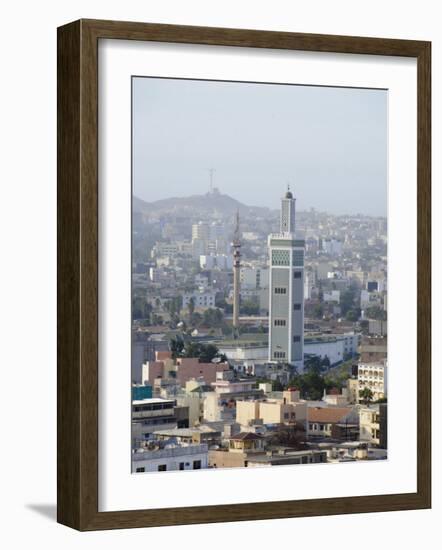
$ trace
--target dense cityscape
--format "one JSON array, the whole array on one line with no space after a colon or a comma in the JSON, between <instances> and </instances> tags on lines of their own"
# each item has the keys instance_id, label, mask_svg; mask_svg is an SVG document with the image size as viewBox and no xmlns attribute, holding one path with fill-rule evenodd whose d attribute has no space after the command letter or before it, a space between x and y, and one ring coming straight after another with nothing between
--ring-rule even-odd
<instances>
[{"instance_id":1,"label":"dense cityscape","mask_svg":"<svg viewBox=\"0 0 442 550\"><path fill-rule=\"evenodd\" d=\"M208 194L146 202L133 197L132 386L132 469L134 473L212 468L251 467L387 459L387 218L362 215L334 215L314 210L297 211L294 190L275 191L282 196L280 210L248 206L210 186Z\"/></svg>"}]
</instances>

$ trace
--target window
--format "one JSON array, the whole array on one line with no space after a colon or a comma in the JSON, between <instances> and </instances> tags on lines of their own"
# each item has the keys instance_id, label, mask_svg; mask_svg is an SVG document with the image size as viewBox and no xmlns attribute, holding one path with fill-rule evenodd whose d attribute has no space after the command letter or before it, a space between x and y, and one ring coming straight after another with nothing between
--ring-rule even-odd
<instances>
[{"instance_id":1,"label":"window","mask_svg":"<svg viewBox=\"0 0 442 550\"><path fill-rule=\"evenodd\" d=\"M136 468L136 473L146 472L145 471L145 467L140 467Z\"/></svg>"},{"instance_id":2,"label":"window","mask_svg":"<svg viewBox=\"0 0 442 550\"><path fill-rule=\"evenodd\" d=\"M284 419L288 419L289 417L289 413L284 413Z\"/></svg>"},{"instance_id":3,"label":"window","mask_svg":"<svg viewBox=\"0 0 442 550\"><path fill-rule=\"evenodd\" d=\"M165 464L161 465L158 465L158 471L167 471L167 465Z\"/></svg>"},{"instance_id":4,"label":"window","mask_svg":"<svg viewBox=\"0 0 442 550\"><path fill-rule=\"evenodd\" d=\"M286 294L287 290L285 287L275 287L274 292L275 290L275 294Z\"/></svg>"},{"instance_id":5,"label":"window","mask_svg":"<svg viewBox=\"0 0 442 550\"><path fill-rule=\"evenodd\" d=\"M180 463L179 464L179 470L184 470L185 468L185 464L186 463L182 462Z\"/></svg>"},{"instance_id":6,"label":"window","mask_svg":"<svg viewBox=\"0 0 442 550\"><path fill-rule=\"evenodd\" d=\"M295 343L299 343L301 341L301 337L296 335L294 336L293 337L293 342Z\"/></svg>"},{"instance_id":7,"label":"window","mask_svg":"<svg viewBox=\"0 0 442 550\"><path fill-rule=\"evenodd\" d=\"M300 311L301 309L301 305L300 303L297 303L293 304L293 310L296 311Z\"/></svg>"},{"instance_id":8,"label":"window","mask_svg":"<svg viewBox=\"0 0 442 550\"><path fill-rule=\"evenodd\" d=\"M274 358L277 359L282 359L286 357L286 353L285 352L281 352L277 351L275 352L274 353Z\"/></svg>"},{"instance_id":9,"label":"window","mask_svg":"<svg viewBox=\"0 0 442 550\"><path fill-rule=\"evenodd\" d=\"M274 322L274 326L286 326L286 320L282 319L275 319Z\"/></svg>"},{"instance_id":10,"label":"window","mask_svg":"<svg viewBox=\"0 0 442 550\"><path fill-rule=\"evenodd\" d=\"M304 260L304 254L302 250L295 250L293 253L293 264L297 266L303 266Z\"/></svg>"},{"instance_id":11,"label":"window","mask_svg":"<svg viewBox=\"0 0 442 550\"><path fill-rule=\"evenodd\" d=\"M302 275L301 271L294 271L294 279L301 279Z\"/></svg>"},{"instance_id":12,"label":"window","mask_svg":"<svg viewBox=\"0 0 442 550\"><path fill-rule=\"evenodd\" d=\"M272 250L272 265L277 266L288 266L290 262L290 255L288 250Z\"/></svg>"},{"instance_id":13,"label":"window","mask_svg":"<svg viewBox=\"0 0 442 550\"><path fill-rule=\"evenodd\" d=\"M193 462L193 469L201 469L201 460L196 460L194 461Z\"/></svg>"}]
</instances>

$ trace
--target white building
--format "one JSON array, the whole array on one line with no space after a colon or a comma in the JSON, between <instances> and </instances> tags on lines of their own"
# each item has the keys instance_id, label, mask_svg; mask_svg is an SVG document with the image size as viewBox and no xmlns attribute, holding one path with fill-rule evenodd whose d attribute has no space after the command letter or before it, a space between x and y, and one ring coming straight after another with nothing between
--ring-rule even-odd
<instances>
[{"instance_id":1,"label":"white building","mask_svg":"<svg viewBox=\"0 0 442 550\"><path fill-rule=\"evenodd\" d=\"M188 293L183 294L183 307L187 307L193 298L194 307L197 308L202 308L202 309L215 307L215 292L208 291Z\"/></svg>"},{"instance_id":2,"label":"white building","mask_svg":"<svg viewBox=\"0 0 442 550\"><path fill-rule=\"evenodd\" d=\"M151 251L151 255L153 258L160 257L171 257L175 256L178 252L178 245L175 243L160 242L155 244Z\"/></svg>"},{"instance_id":3,"label":"white building","mask_svg":"<svg viewBox=\"0 0 442 550\"><path fill-rule=\"evenodd\" d=\"M217 268L224 271L227 270L231 270L233 267L233 259L231 256L224 254L211 254L209 255L200 255L199 262L200 260L200 267L203 269L212 269Z\"/></svg>"},{"instance_id":4,"label":"white building","mask_svg":"<svg viewBox=\"0 0 442 550\"><path fill-rule=\"evenodd\" d=\"M305 245L304 240L295 239L295 207L296 201L288 190L281 202L280 232L276 234L269 234L268 241L270 259L269 304L269 360L287 362L301 368L303 367L304 345L304 251Z\"/></svg>"},{"instance_id":5,"label":"white building","mask_svg":"<svg viewBox=\"0 0 442 550\"><path fill-rule=\"evenodd\" d=\"M266 267L241 267L240 272L240 280L242 289L253 289L268 288L269 284L269 269Z\"/></svg>"},{"instance_id":6,"label":"white building","mask_svg":"<svg viewBox=\"0 0 442 550\"><path fill-rule=\"evenodd\" d=\"M177 424L175 413L175 400L171 399L153 398L147 398L145 399L132 401L132 439L135 441L145 440L149 438L150 434L157 430L175 428Z\"/></svg>"},{"instance_id":7,"label":"white building","mask_svg":"<svg viewBox=\"0 0 442 550\"><path fill-rule=\"evenodd\" d=\"M340 291L338 290L332 290L328 291L324 291L323 296L324 303L325 302L330 302L339 304L340 302Z\"/></svg>"},{"instance_id":8,"label":"white building","mask_svg":"<svg viewBox=\"0 0 442 550\"><path fill-rule=\"evenodd\" d=\"M307 271L304 275L304 299L308 300L311 299L312 295L312 291L315 285L316 281L316 277L314 272L312 271Z\"/></svg>"},{"instance_id":9,"label":"white building","mask_svg":"<svg viewBox=\"0 0 442 550\"><path fill-rule=\"evenodd\" d=\"M362 309L366 307L370 304L370 292L366 290L361 290L360 301L360 306Z\"/></svg>"},{"instance_id":10,"label":"white building","mask_svg":"<svg viewBox=\"0 0 442 550\"><path fill-rule=\"evenodd\" d=\"M196 224L192 224L192 241L199 240L205 241L209 241L210 235L210 231L209 224L201 221Z\"/></svg>"},{"instance_id":11,"label":"white building","mask_svg":"<svg viewBox=\"0 0 442 550\"><path fill-rule=\"evenodd\" d=\"M342 255L342 241L333 238L329 239L327 238L322 240L322 248L323 252L329 255L334 256L338 256Z\"/></svg>"},{"instance_id":12,"label":"white building","mask_svg":"<svg viewBox=\"0 0 442 550\"><path fill-rule=\"evenodd\" d=\"M381 437L380 432L380 421L379 406L373 405L366 408L360 408L359 413L360 437L360 441L364 441L379 446Z\"/></svg>"},{"instance_id":13,"label":"white building","mask_svg":"<svg viewBox=\"0 0 442 550\"><path fill-rule=\"evenodd\" d=\"M367 387L373 392L373 399L376 401L385 398L387 395L387 366L383 363L358 363L358 387L360 391Z\"/></svg>"},{"instance_id":14,"label":"white building","mask_svg":"<svg viewBox=\"0 0 442 550\"><path fill-rule=\"evenodd\" d=\"M203 444L169 444L164 446L164 448L150 450L146 448L137 449L132 455L132 473L186 470L190 470L203 469L208 467L208 444Z\"/></svg>"}]
</instances>

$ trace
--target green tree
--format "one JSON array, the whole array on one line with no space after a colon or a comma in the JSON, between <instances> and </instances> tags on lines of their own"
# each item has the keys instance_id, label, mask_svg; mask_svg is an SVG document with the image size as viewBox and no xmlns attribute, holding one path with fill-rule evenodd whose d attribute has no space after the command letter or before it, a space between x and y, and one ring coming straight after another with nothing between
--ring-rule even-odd
<instances>
[{"instance_id":1,"label":"green tree","mask_svg":"<svg viewBox=\"0 0 442 550\"><path fill-rule=\"evenodd\" d=\"M354 309L351 309L347 311L346 316L346 320L351 322L355 322L358 320L359 316L358 312Z\"/></svg>"},{"instance_id":2,"label":"green tree","mask_svg":"<svg viewBox=\"0 0 442 550\"><path fill-rule=\"evenodd\" d=\"M318 356L314 356L307 358L304 363L304 367L305 371L310 372L321 373L324 369L323 370L323 365L320 357Z\"/></svg>"},{"instance_id":3,"label":"green tree","mask_svg":"<svg viewBox=\"0 0 442 550\"><path fill-rule=\"evenodd\" d=\"M324 313L324 307L322 303L315 305L313 309L313 314L315 318L320 319L323 317Z\"/></svg>"},{"instance_id":4,"label":"green tree","mask_svg":"<svg viewBox=\"0 0 442 550\"><path fill-rule=\"evenodd\" d=\"M224 322L224 318L223 314L221 310L217 308L209 308L204 311L203 316L202 322L204 326L209 327L214 327L218 328L218 327L222 326L223 322Z\"/></svg>"},{"instance_id":5,"label":"green tree","mask_svg":"<svg viewBox=\"0 0 442 550\"><path fill-rule=\"evenodd\" d=\"M259 314L259 305L256 303L250 300L246 300L240 304L240 309L242 314L245 315L255 315Z\"/></svg>"},{"instance_id":6,"label":"green tree","mask_svg":"<svg viewBox=\"0 0 442 550\"><path fill-rule=\"evenodd\" d=\"M284 387L280 381L281 380L277 380L279 379L272 381L272 391L283 391L284 389Z\"/></svg>"},{"instance_id":7,"label":"green tree","mask_svg":"<svg viewBox=\"0 0 442 550\"><path fill-rule=\"evenodd\" d=\"M193 297L189 299L188 306L187 305L189 317L192 318L195 310L195 302Z\"/></svg>"},{"instance_id":8,"label":"green tree","mask_svg":"<svg viewBox=\"0 0 442 550\"><path fill-rule=\"evenodd\" d=\"M345 316L349 310L353 309L355 297L355 291L353 288L349 288L340 294L340 301L341 313Z\"/></svg>"},{"instance_id":9,"label":"green tree","mask_svg":"<svg viewBox=\"0 0 442 550\"><path fill-rule=\"evenodd\" d=\"M367 387L364 387L363 389L359 391L359 395L365 404L365 405L369 406L370 403L373 399L373 393L371 389Z\"/></svg>"},{"instance_id":10,"label":"green tree","mask_svg":"<svg viewBox=\"0 0 442 550\"><path fill-rule=\"evenodd\" d=\"M174 359L175 359L180 356L181 356L184 348L184 343L183 339L179 336L178 335L174 338L171 338L169 342L169 349L171 352L173 360Z\"/></svg>"},{"instance_id":11,"label":"green tree","mask_svg":"<svg viewBox=\"0 0 442 550\"><path fill-rule=\"evenodd\" d=\"M376 305L377 306L373 306L366 308L365 313L366 317L370 319L382 320L386 320L387 318L387 312L382 309L381 307Z\"/></svg>"},{"instance_id":12,"label":"green tree","mask_svg":"<svg viewBox=\"0 0 442 550\"><path fill-rule=\"evenodd\" d=\"M199 362L205 363L209 363L216 359L220 361L228 361L225 355L219 353L219 349L213 344L204 344L199 342L189 341L184 344L183 350L182 348L180 355L183 357L195 357L199 359Z\"/></svg>"}]
</instances>

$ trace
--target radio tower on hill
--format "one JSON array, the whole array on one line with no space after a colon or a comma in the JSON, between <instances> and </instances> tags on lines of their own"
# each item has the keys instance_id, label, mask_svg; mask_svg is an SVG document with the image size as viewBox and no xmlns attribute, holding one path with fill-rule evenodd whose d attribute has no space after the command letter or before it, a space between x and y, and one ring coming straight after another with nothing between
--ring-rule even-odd
<instances>
[{"instance_id":1,"label":"radio tower on hill","mask_svg":"<svg viewBox=\"0 0 442 550\"><path fill-rule=\"evenodd\" d=\"M233 283L234 287L233 306L233 325L236 334L239 327L240 292L240 278L241 256L240 226L239 211L236 212L236 222L234 235L232 244L233 250Z\"/></svg>"}]
</instances>

